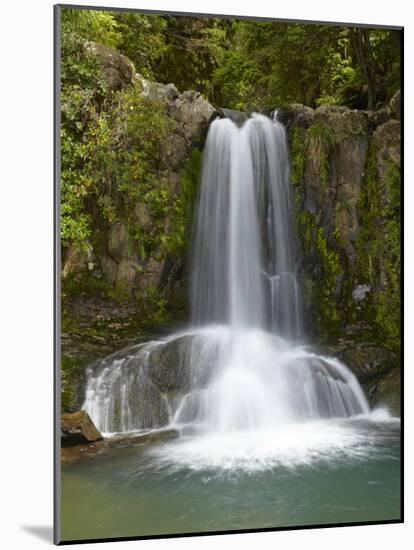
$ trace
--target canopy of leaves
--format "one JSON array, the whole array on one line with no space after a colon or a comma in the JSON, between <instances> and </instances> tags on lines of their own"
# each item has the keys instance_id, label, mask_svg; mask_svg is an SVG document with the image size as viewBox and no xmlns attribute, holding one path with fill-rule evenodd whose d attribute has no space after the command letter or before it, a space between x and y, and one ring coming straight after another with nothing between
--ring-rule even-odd
<instances>
[{"instance_id":1,"label":"canopy of leaves","mask_svg":"<svg viewBox=\"0 0 414 550\"><path fill-rule=\"evenodd\" d=\"M151 79L166 83L173 82L180 90L193 89L201 92L211 101L220 106L239 109L249 109L280 105L287 102L298 102L313 106L326 103L347 105L354 108L377 108L387 102L400 85L400 32L396 30L354 28L331 25L270 22L202 17L177 16L66 8L62 9L62 30L113 47L132 60L138 72Z\"/></svg>"}]
</instances>

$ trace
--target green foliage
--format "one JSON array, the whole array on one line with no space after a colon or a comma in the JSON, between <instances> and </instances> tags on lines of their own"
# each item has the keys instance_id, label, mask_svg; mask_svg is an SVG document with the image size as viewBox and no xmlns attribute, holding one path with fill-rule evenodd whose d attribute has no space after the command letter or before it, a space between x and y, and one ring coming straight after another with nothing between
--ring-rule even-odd
<instances>
[{"instance_id":1,"label":"green foliage","mask_svg":"<svg viewBox=\"0 0 414 550\"><path fill-rule=\"evenodd\" d=\"M271 22L245 21L203 17L176 16L67 8L62 9L62 29L65 34L75 33L84 39L98 42L117 49L132 60L137 70L147 78L165 83L172 82L181 90L196 89L217 105L237 109L259 109L266 105L276 106L289 102L300 102L311 106L344 104L357 108L366 108L367 102L366 91L367 81L363 66L364 59L357 57L350 27ZM400 86L400 35L397 31L370 29L365 32L370 45L363 53L372 66L377 92L377 104L382 105Z\"/></svg>"},{"instance_id":2,"label":"green foliage","mask_svg":"<svg viewBox=\"0 0 414 550\"><path fill-rule=\"evenodd\" d=\"M61 115L62 119L61 134L61 228L62 246L68 246L74 244L77 248L85 250L91 233L90 224L90 215L85 208L85 199L89 194L93 184L89 171L84 168L90 164L90 143L83 137L88 128L95 125L98 119L100 106L107 90L100 68L95 59L86 52L83 46L83 40L73 34L62 34L61 90Z\"/></svg>"},{"instance_id":3,"label":"green foliage","mask_svg":"<svg viewBox=\"0 0 414 550\"><path fill-rule=\"evenodd\" d=\"M114 17L117 24L117 30L119 34L118 46L118 50L129 58L134 64L136 69L146 78L155 78L154 72L165 54L167 46L166 46L164 33L166 29L167 23L164 17L152 14L151 15L125 12L114 12Z\"/></svg>"},{"instance_id":4,"label":"green foliage","mask_svg":"<svg viewBox=\"0 0 414 550\"><path fill-rule=\"evenodd\" d=\"M350 227L357 215L355 207L348 201L345 199L341 199L343 200L338 201L335 207L335 234L337 239L340 240L341 234L340 227Z\"/></svg>"},{"instance_id":5,"label":"green foliage","mask_svg":"<svg viewBox=\"0 0 414 550\"><path fill-rule=\"evenodd\" d=\"M291 164L291 177L293 184L297 186L301 183L305 167L305 152L304 141L302 133L303 133L299 127L295 126L291 130L289 134L290 138Z\"/></svg>"},{"instance_id":6,"label":"green foliage","mask_svg":"<svg viewBox=\"0 0 414 550\"><path fill-rule=\"evenodd\" d=\"M312 158L317 163L318 167L320 181L322 188L326 189L329 178L329 157L335 141L333 131L328 125L321 121L317 121L310 126L305 132L296 126L290 131L291 151L292 180L295 185L299 185L302 179L305 167L305 160L307 156ZM312 154L309 155L309 149Z\"/></svg>"},{"instance_id":7,"label":"green foliage","mask_svg":"<svg viewBox=\"0 0 414 550\"><path fill-rule=\"evenodd\" d=\"M102 111L95 125L87 131L87 140L91 143L93 162L92 170L97 192L100 198L110 197L111 201L107 204L115 208L120 216L128 216L136 200L142 199L146 202L151 202L151 194L157 186L156 172L160 162L160 146L166 138L171 123L160 105L142 97L136 86L119 91L112 99L106 110ZM159 189L157 200L163 200L163 190Z\"/></svg>"},{"instance_id":8,"label":"green foliage","mask_svg":"<svg viewBox=\"0 0 414 550\"><path fill-rule=\"evenodd\" d=\"M160 159L160 146L167 136L171 123L160 105L142 98L137 87L131 87L104 97L107 92L100 68L84 48L83 41L74 34L64 35L62 46L62 119L61 138L62 160L61 178L62 200L61 219L62 243L63 247L72 246L85 250L94 225L100 219L112 223L118 219L129 220L136 203L141 201L147 205L157 224L161 223L161 216L165 211L165 205L168 201L167 190L159 185L156 174ZM93 197L99 209L93 221L89 205Z\"/></svg>"},{"instance_id":9,"label":"green foliage","mask_svg":"<svg viewBox=\"0 0 414 550\"><path fill-rule=\"evenodd\" d=\"M317 159L319 171L320 182L323 188L326 189L329 178L329 155L334 142L334 135L331 128L323 122L319 121L313 124L306 132L304 143L304 147L305 151L311 147L312 153Z\"/></svg>"},{"instance_id":10,"label":"green foliage","mask_svg":"<svg viewBox=\"0 0 414 550\"><path fill-rule=\"evenodd\" d=\"M117 47L120 41L120 35L118 31L118 25L115 18L115 14L108 11L99 10L79 9L62 7L62 34L68 34L73 33L86 39L93 41L99 42L109 47Z\"/></svg>"},{"instance_id":11,"label":"green foliage","mask_svg":"<svg viewBox=\"0 0 414 550\"><path fill-rule=\"evenodd\" d=\"M223 51L231 47L228 38L228 33L231 28L231 21L213 18L178 16L165 16L166 25L163 31L165 42L165 47L160 61L154 69L154 75L156 79L164 83L173 82L181 91L194 89L211 98L213 90L212 74L220 62Z\"/></svg>"},{"instance_id":12,"label":"green foliage","mask_svg":"<svg viewBox=\"0 0 414 550\"><path fill-rule=\"evenodd\" d=\"M171 320L168 309L168 302L166 296L153 286L149 286L146 290L144 296L140 296L140 311L142 316L145 321L145 326L149 329L153 327L167 324Z\"/></svg>"},{"instance_id":13,"label":"green foliage","mask_svg":"<svg viewBox=\"0 0 414 550\"><path fill-rule=\"evenodd\" d=\"M214 71L212 76L213 84L213 96L215 103L238 110L252 110L262 102L261 95L261 91L257 84L261 74L260 68L255 60L245 55L243 51L233 50L234 49L223 52L221 62Z\"/></svg>"},{"instance_id":14,"label":"green foliage","mask_svg":"<svg viewBox=\"0 0 414 550\"><path fill-rule=\"evenodd\" d=\"M342 53L343 29L334 27L266 22L239 21L234 23L235 33L231 55L224 57L222 66L216 73L219 82L228 81L227 87L221 87L220 102L227 106L235 106L232 89L241 88L247 90L253 85L255 90L241 97L245 106L262 104L279 105L288 102L299 102L312 105L321 97L333 96L337 87L343 78L342 73L349 63L349 59ZM236 101L240 102L240 94L236 94ZM233 69L238 63L238 70Z\"/></svg>"}]
</instances>

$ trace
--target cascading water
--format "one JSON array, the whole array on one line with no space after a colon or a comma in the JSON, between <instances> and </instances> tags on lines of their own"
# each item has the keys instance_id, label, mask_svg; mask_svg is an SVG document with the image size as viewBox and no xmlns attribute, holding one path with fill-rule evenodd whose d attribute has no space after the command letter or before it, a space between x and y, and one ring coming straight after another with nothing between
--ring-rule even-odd
<instances>
[{"instance_id":1,"label":"cascading water","mask_svg":"<svg viewBox=\"0 0 414 550\"><path fill-rule=\"evenodd\" d=\"M257 450L263 441L278 440L312 420L346 418L369 413L369 407L357 380L347 367L335 359L316 356L299 345L303 329L302 324L300 286L298 282L292 202L290 188L287 142L283 124L261 115L253 115L240 128L229 119L217 119L211 124L205 149L193 244L191 283L192 328L186 332L173 335L163 340L138 346L106 359L89 369L84 407L100 429L106 432L128 431L167 425L189 430L192 444L187 450L190 455L203 454L202 436L214 436L242 434L244 443L239 450L240 457L251 456L251 446L246 455L246 440ZM169 387L175 389L156 401L159 356L172 350L177 364L162 376L176 375ZM212 453L211 445L207 445L206 453ZM225 453L235 454L234 446ZM274 447L264 453L275 453Z\"/></svg>"},{"instance_id":2,"label":"cascading water","mask_svg":"<svg viewBox=\"0 0 414 550\"><path fill-rule=\"evenodd\" d=\"M285 132L282 124L260 115L256 115L239 128L229 119L220 119L212 122L206 145L196 227L192 279L192 319L195 324L226 323L233 327L251 327L267 329L292 339L298 338L301 333L300 299L295 268L295 241L293 229L290 191L288 154Z\"/></svg>"}]
</instances>

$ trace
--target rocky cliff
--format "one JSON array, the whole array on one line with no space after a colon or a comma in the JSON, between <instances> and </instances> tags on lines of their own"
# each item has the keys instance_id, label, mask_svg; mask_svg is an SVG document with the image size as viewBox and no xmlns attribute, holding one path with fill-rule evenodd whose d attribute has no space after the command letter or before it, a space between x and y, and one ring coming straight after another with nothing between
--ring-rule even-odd
<instances>
[{"instance_id":1,"label":"rocky cliff","mask_svg":"<svg viewBox=\"0 0 414 550\"><path fill-rule=\"evenodd\" d=\"M292 180L297 211L297 228L301 259L300 270L302 277L309 335L329 351L343 358L354 370L365 385L372 402L385 399L397 412L400 405L395 397L399 392L400 312L400 95L398 91L388 107L376 112L362 111L336 106L322 106L314 110L301 105L289 105L279 111L279 118L287 125L291 148ZM387 397L385 386L389 387L391 396Z\"/></svg>"}]
</instances>

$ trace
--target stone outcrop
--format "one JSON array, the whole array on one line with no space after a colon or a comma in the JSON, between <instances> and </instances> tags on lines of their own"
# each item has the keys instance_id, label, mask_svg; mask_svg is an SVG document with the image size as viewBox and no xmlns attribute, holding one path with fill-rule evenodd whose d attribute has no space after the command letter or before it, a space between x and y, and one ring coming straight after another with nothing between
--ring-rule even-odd
<instances>
[{"instance_id":1,"label":"stone outcrop","mask_svg":"<svg viewBox=\"0 0 414 550\"><path fill-rule=\"evenodd\" d=\"M298 214L298 228L304 278L313 283L318 279L323 282L324 272L331 268L333 277L337 278L333 296L337 309L345 309L345 299L349 299L357 310L365 300L382 288L387 277L383 274L371 281L361 276L363 255L368 256L367 246L362 239L368 240L370 230L373 241L377 239L390 240L387 222L399 217L398 184L390 174L399 174L401 125L399 119L400 101L398 92L389 106L375 113L350 109L342 106L323 106L313 109L296 104L289 105L279 111L278 117L287 127L291 144L292 168ZM368 290L362 301L357 291L360 286ZM319 252L315 247L316 233L319 228L323 231L319 236ZM321 258L323 248L332 253L331 257ZM396 263L388 250L382 253L389 256L385 260Z\"/></svg>"},{"instance_id":2,"label":"stone outcrop","mask_svg":"<svg viewBox=\"0 0 414 550\"><path fill-rule=\"evenodd\" d=\"M66 413L61 415L61 424L62 442L63 446L77 445L78 444L95 442L103 439L102 435L98 430L87 413L86 411L79 411L72 413Z\"/></svg>"},{"instance_id":3,"label":"stone outcrop","mask_svg":"<svg viewBox=\"0 0 414 550\"><path fill-rule=\"evenodd\" d=\"M87 42L85 45L85 50L94 56L102 67L104 76L110 91L116 91L121 89L126 85L131 83L135 72L134 64L125 56L104 45L93 42Z\"/></svg>"}]
</instances>

